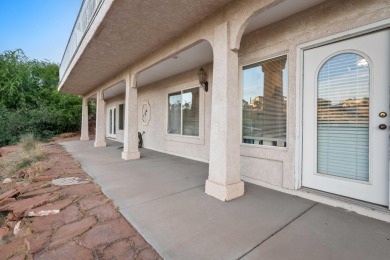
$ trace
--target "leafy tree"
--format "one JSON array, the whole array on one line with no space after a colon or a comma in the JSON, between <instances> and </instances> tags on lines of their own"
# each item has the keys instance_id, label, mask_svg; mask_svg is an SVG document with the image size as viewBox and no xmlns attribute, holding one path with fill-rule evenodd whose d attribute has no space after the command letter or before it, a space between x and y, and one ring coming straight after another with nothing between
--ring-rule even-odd
<instances>
[{"instance_id":1,"label":"leafy tree","mask_svg":"<svg viewBox=\"0 0 390 260\"><path fill-rule=\"evenodd\" d=\"M21 49L11 51L6 51L0 54L0 147L17 142L20 136L27 133L33 133L41 139L45 139L59 133L71 131L76 131L80 128L81 118L81 97L60 93L57 89L59 79L58 75L60 67L56 64L48 61L29 60Z\"/></svg>"}]
</instances>

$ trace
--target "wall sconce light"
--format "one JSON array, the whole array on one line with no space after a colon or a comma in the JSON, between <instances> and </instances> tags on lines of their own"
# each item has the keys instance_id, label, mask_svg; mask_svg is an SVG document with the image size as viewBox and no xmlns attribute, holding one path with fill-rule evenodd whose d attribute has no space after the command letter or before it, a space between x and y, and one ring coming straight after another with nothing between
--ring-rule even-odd
<instances>
[{"instance_id":1,"label":"wall sconce light","mask_svg":"<svg viewBox=\"0 0 390 260\"><path fill-rule=\"evenodd\" d=\"M205 70L201 67L200 71L199 69L197 76L198 75L199 82L201 86L205 91L206 93L208 90L208 84Z\"/></svg>"}]
</instances>

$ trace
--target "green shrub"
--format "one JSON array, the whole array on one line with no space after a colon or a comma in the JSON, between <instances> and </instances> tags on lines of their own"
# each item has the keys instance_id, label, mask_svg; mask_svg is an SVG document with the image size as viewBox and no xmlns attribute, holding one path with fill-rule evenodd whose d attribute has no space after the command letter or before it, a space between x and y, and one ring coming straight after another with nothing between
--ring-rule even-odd
<instances>
[{"instance_id":1,"label":"green shrub","mask_svg":"<svg viewBox=\"0 0 390 260\"><path fill-rule=\"evenodd\" d=\"M17 143L22 135L29 133L33 134L38 140L45 140L59 133L79 131L81 120L82 98L78 96L74 96L58 92L57 88L59 79L58 74L59 68L57 64L46 61L29 60L24 54L22 50L6 51L0 55L0 147Z\"/></svg>"}]
</instances>

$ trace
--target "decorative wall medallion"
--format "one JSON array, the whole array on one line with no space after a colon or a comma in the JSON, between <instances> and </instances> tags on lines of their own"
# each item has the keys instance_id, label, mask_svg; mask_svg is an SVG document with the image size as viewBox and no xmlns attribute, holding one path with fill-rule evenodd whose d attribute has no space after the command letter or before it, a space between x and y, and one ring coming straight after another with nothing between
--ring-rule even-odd
<instances>
[{"instance_id":1,"label":"decorative wall medallion","mask_svg":"<svg viewBox=\"0 0 390 260\"><path fill-rule=\"evenodd\" d=\"M150 105L148 101L144 101L146 102L143 102L142 107L142 122L144 126L148 125L151 118L151 109Z\"/></svg>"}]
</instances>

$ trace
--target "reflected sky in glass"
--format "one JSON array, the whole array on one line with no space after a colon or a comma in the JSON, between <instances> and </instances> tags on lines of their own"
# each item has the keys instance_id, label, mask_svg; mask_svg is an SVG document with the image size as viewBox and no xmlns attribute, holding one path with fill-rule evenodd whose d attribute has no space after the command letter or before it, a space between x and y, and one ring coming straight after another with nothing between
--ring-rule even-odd
<instances>
[{"instance_id":1,"label":"reflected sky in glass","mask_svg":"<svg viewBox=\"0 0 390 260\"><path fill-rule=\"evenodd\" d=\"M264 72L263 74L261 65L256 67L245 69L243 71L243 99L249 103L252 98L252 101L255 97L260 96L264 96ZM287 79L288 75L287 70L287 65L286 63L286 68L282 70L283 76L283 96L287 96Z\"/></svg>"},{"instance_id":2,"label":"reflected sky in glass","mask_svg":"<svg viewBox=\"0 0 390 260\"><path fill-rule=\"evenodd\" d=\"M333 57L324 64L321 69L318 76L318 98L331 101L332 105L336 105L349 99L363 99L369 97L369 68L368 63L362 56L352 53L342 53L344 54L337 55Z\"/></svg>"}]
</instances>

